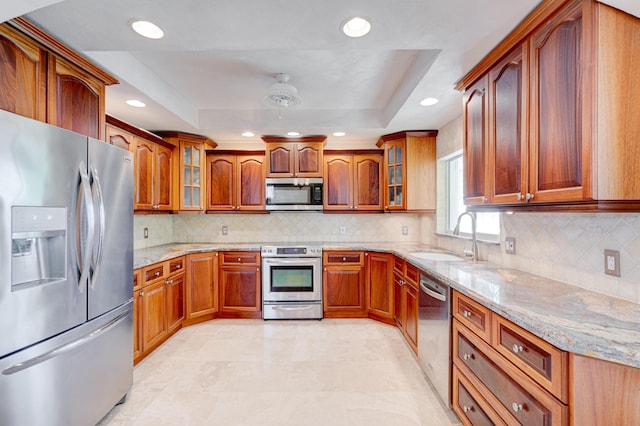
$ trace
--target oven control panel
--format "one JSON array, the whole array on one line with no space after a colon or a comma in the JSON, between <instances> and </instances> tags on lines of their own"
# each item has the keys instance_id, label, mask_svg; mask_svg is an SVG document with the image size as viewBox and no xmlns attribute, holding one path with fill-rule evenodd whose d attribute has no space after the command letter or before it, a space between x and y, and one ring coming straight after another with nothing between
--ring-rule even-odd
<instances>
[{"instance_id":1,"label":"oven control panel","mask_svg":"<svg viewBox=\"0 0 640 426\"><path fill-rule=\"evenodd\" d=\"M322 246L261 246L261 255L264 257L322 257Z\"/></svg>"}]
</instances>

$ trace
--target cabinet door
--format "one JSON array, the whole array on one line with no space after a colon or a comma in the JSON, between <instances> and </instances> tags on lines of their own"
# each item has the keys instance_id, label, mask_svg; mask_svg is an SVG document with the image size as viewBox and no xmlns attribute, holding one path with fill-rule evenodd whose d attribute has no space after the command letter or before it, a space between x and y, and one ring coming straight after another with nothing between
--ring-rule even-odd
<instances>
[{"instance_id":1,"label":"cabinet door","mask_svg":"<svg viewBox=\"0 0 640 426\"><path fill-rule=\"evenodd\" d=\"M385 210L405 210L405 190L406 172L404 164L405 162L405 142L403 138L402 140L394 140L385 142L385 165L386 169L385 190Z\"/></svg>"},{"instance_id":2,"label":"cabinet door","mask_svg":"<svg viewBox=\"0 0 640 426\"><path fill-rule=\"evenodd\" d=\"M517 49L493 68L490 73L489 100L490 155L489 168L491 180L490 203L514 203L526 201L527 139L527 118L528 93L524 84L528 79L528 69L524 60L527 56L527 43Z\"/></svg>"},{"instance_id":3,"label":"cabinet door","mask_svg":"<svg viewBox=\"0 0 640 426\"><path fill-rule=\"evenodd\" d=\"M393 298L394 302L394 317L396 324L401 331L405 330L404 329L404 317L405 307L403 287L403 282L404 282L402 274L395 270L393 272L393 290L394 294Z\"/></svg>"},{"instance_id":4,"label":"cabinet door","mask_svg":"<svg viewBox=\"0 0 640 426\"><path fill-rule=\"evenodd\" d=\"M383 203L382 201L381 182L383 158L382 155L370 154L372 155L353 155L354 176L353 181L353 199L354 209L361 210L382 210ZM327 175L325 174L325 180Z\"/></svg>"},{"instance_id":5,"label":"cabinet door","mask_svg":"<svg viewBox=\"0 0 640 426\"><path fill-rule=\"evenodd\" d=\"M487 161L488 157L488 125L487 77L483 77L466 91L463 98L463 110L465 127L463 133L464 155L464 190L465 204L482 204L488 202L488 179L487 175L488 169Z\"/></svg>"},{"instance_id":6,"label":"cabinet door","mask_svg":"<svg viewBox=\"0 0 640 426\"><path fill-rule=\"evenodd\" d=\"M583 55L582 40L582 2L575 0L533 35L531 41L531 126L530 191L534 196L533 201L546 202L591 199L591 183L590 179L591 161L591 128L583 134L583 117L587 116L590 103L588 85L583 79L583 71L592 64L581 66Z\"/></svg>"},{"instance_id":7,"label":"cabinet door","mask_svg":"<svg viewBox=\"0 0 640 426\"><path fill-rule=\"evenodd\" d=\"M105 138L106 142L110 144L118 147L123 149L127 151L135 152L135 144L133 135L114 126L107 124L105 134L106 134Z\"/></svg>"},{"instance_id":8,"label":"cabinet door","mask_svg":"<svg viewBox=\"0 0 640 426\"><path fill-rule=\"evenodd\" d=\"M259 268L255 266L242 267L232 266L220 266L220 285L221 313L234 313L261 312L260 274Z\"/></svg>"},{"instance_id":9,"label":"cabinet door","mask_svg":"<svg viewBox=\"0 0 640 426\"><path fill-rule=\"evenodd\" d=\"M295 144L291 143L268 143L267 146L266 160L267 168L267 177L293 177L294 171Z\"/></svg>"},{"instance_id":10,"label":"cabinet door","mask_svg":"<svg viewBox=\"0 0 640 426\"><path fill-rule=\"evenodd\" d=\"M310 143L299 143L296 145L295 166L294 173L296 177L322 177L323 157L323 143L312 142Z\"/></svg>"},{"instance_id":11,"label":"cabinet door","mask_svg":"<svg viewBox=\"0 0 640 426\"><path fill-rule=\"evenodd\" d=\"M143 351L146 352L156 345L163 341L167 335L166 308L166 300L165 281L161 280L142 289L142 301L143 307L142 311L144 314L142 331L143 343Z\"/></svg>"},{"instance_id":12,"label":"cabinet door","mask_svg":"<svg viewBox=\"0 0 640 426\"><path fill-rule=\"evenodd\" d=\"M204 208L203 167L205 160L203 144L199 143L184 141L180 141L180 169L179 186L180 210L194 211L203 210Z\"/></svg>"},{"instance_id":13,"label":"cabinet door","mask_svg":"<svg viewBox=\"0 0 640 426\"><path fill-rule=\"evenodd\" d=\"M185 273L181 273L174 276L169 277L166 283L167 299L167 325L168 333L171 333L179 328L185 318L185 300L184 296L185 288Z\"/></svg>"},{"instance_id":14,"label":"cabinet door","mask_svg":"<svg viewBox=\"0 0 640 426\"><path fill-rule=\"evenodd\" d=\"M134 161L134 210L152 210L154 205L154 200L153 196L154 192L155 156L155 149L156 145L150 142L140 138L135 138Z\"/></svg>"},{"instance_id":15,"label":"cabinet door","mask_svg":"<svg viewBox=\"0 0 640 426\"><path fill-rule=\"evenodd\" d=\"M369 314L388 322L393 322L394 312L393 261L394 256L390 254L369 252L367 256L367 282L369 287L367 293L367 307Z\"/></svg>"},{"instance_id":16,"label":"cabinet door","mask_svg":"<svg viewBox=\"0 0 640 426\"><path fill-rule=\"evenodd\" d=\"M339 266L325 266L323 272L323 305L325 317L338 317L361 316L366 312L366 308L364 278L364 268L361 266L350 266L343 265Z\"/></svg>"},{"instance_id":17,"label":"cabinet door","mask_svg":"<svg viewBox=\"0 0 640 426\"><path fill-rule=\"evenodd\" d=\"M405 313L404 334L409 344L417 355L418 348L418 290L411 285L407 284L403 286L403 288L405 295Z\"/></svg>"},{"instance_id":18,"label":"cabinet door","mask_svg":"<svg viewBox=\"0 0 640 426\"><path fill-rule=\"evenodd\" d=\"M1 26L0 31L0 74L2 78L0 82L0 109L5 110L34 119L42 121L46 121L46 52L38 47L37 44L6 26Z\"/></svg>"},{"instance_id":19,"label":"cabinet door","mask_svg":"<svg viewBox=\"0 0 640 426\"><path fill-rule=\"evenodd\" d=\"M133 307L133 354L134 362L137 362L141 357L143 353L142 350L142 341L144 313L143 297L141 294L142 290L134 291L133 302L134 300Z\"/></svg>"},{"instance_id":20,"label":"cabinet door","mask_svg":"<svg viewBox=\"0 0 640 426\"><path fill-rule=\"evenodd\" d=\"M156 163L154 173L155 174L154 179L155 179L154 186L155 191L154 204L155 208L161 210L169 210L173 209L171 188L172 178L171 174L172 170L172 162L173 150L167 147L159 145L155 145L156 155L155 153Z\"/></svg>"},{"instance_id":21,"label":"cabinet door","mask_svg":"<svg viewBox=\"0 0 640 426\"><path fill-rule=\"evenodd\" d=\"M187 319L193 319L205 315L213 314L218 311L217 273L218 263L217 261L218 253L200 253L187 255L187 268L186 315Z\"/></svg>"},{"instance_id":22,"label":"cabinet door","mask_svg":"<svg viewBox=\"0 0 640 426\"><path fill-rule=\"evenodd\" d=\"M104 119L104 102L105 94L104 85L65 60L49 53L49 78L47 94L48 98L47 121L51 124L98 139L103 139Z\"/></svg>"},{"instance_id":23,"label":"cabinet door","mask_svg":"<svg viewBox=\"0 0 640 426\"><path fill-rule=\"evenodd\" d=\"M236 204L234 188L236 184L234 181L236 174L236 158L232 155L209 155L207 158L207 174L209 183L207 201L207 210L230 211L235 209Z\"/></svg>"},{"instance_id":24,"label":"cabinet door","mask_svg":"<svg viewBox=\"0 0 640 426\"><path fill-rule=\"evenodd\" d=\"M353 209L353 156L349 155L326 155L324 158L324 204L323 208L326 210L344 210Z\"/></svg>"},{"instance_id":25,"label":"cabinet door","mask_svg":"<svg viewBox=\"0 0 640 426\"><path fill-rule=\"evenodd\" d=\"M237 158L237 204L237 210L265 210L265 160L263 155L239 155Z\"/></svg>"}]
</instances>

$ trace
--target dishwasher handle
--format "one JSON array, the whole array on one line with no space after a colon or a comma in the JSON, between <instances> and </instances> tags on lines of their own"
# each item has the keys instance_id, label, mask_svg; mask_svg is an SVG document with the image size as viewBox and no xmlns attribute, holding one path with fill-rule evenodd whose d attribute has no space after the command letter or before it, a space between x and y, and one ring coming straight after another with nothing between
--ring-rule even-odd
<instances>
[{"instance_id":1,"label":"dishwasher handle","mask_svg":"<svg viewBox=\"0 0 640 426\"><path fill-rule=\"evenodd\" d=\"M447 301L446 290L440 286L436 283L422 276L420 280L420 286L421 290L425 292L428 295L440 301L445 302Z\"/></svg>"}]
</instances>

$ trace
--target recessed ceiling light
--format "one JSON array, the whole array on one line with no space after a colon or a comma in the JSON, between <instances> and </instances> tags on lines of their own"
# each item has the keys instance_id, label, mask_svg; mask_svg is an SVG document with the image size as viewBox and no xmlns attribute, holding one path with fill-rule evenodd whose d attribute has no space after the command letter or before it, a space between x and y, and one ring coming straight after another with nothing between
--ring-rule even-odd
<instances>
[{"instance_id":1,"label":"recessed ceiling light","mask_svg":"<svg viewBox=\"0 0 640 426\"><path fill-rule=\"evenodd\" d=\"M420 101L420 105L425 106L429 106L437 104L440 101L436 98L429 97Z\"/></svg>"},{"instance_id":2,"label":"recessed ceiling light","mask_svg":"<svg viewBox=\"0 0 640 426\"><path fill-rule=\"evenodd\" d=\"M335 132L334 131L333 136L340 137L345 136L346 134L345 132L337 131L339 132Z\"/></svg>"},{"instance_id":3,"label":"recessed ceiling light","mask_svg":"<svg viewBox=\"0 0 640 426\"><path fill-rule=\"evenodd\" d=\"M128 99L130 100L126 100L125 103L132 107L141 108L146 107L146 104L143 102L136 99Z\"/></svg>"},{"instance_id":4,"label":"recessed ceiling light","mask_svg":"<svg viewBox=\"0 0 640 426\"><path fill-rule=\"evenodd\" d=\"M250 131L246 131L242 133L242 136L245 137L252 137L256 135L252 132Z\"/></svg>"},{"instance_id":5,"label":"recessed ceiling light","mask_svg":"<svg viewBox=\"0 0 640 426\"><path fill-rule=\"evenodd\" d=\"M356 38L361 37L369 33L371 29L371 25L368 20L361 17L354 17L347 20L343 23L341 27L344 34L350 37Z\"/></svg>"},{"instance_id":6,"label":"recessed ceiling light","mask_svg":"<svg viewBox=\"0 0 640 426\"><path fill-rule=\"evenodd\" d=\"M287 136L300 136L300 133L299 132L291 131L287 133Z\"/></svg>"},{"instance_id":7,"label":"recessed ceiling light","mask_svg":"<svg viewBox=\"0 0 640 426\"><path fill-rule=\"evenodd\" d=\"M163 37L164 33L162 29L156 25L151 22L141 20L131 21L131 26L136 33L147 38L154 39L159 39Z\"/></svg>"}]
</instances>

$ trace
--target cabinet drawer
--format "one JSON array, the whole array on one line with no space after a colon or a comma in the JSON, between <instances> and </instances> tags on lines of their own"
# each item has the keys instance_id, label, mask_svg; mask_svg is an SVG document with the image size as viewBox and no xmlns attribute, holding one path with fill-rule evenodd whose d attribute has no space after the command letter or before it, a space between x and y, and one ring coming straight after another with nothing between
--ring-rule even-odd
<instances>
[{"instance_id":1,"label":"cabinet drawer","mask_svg":"<svg viewBox=\"0 0 640 426\"><path fill-rule=\"evenodd\" d=\"M355 264L360 265L364 264L364 252L356 252L351 251L347 252L324 252L324 264L349 264L353 265Z\"/></svg>"},{"instance_id":2,"label":"cabinet drawer","mask_svg":"<svg viewBox=\"0 0 640 426\"><path fill-rule=\"evenodd\" d=\"M454 292L453 297L453 315L473 331L486 341L490 342L491 311L487 308L467 297L457 292Z\"/></svg>"},{"instance_id":3,"label":"cabinet drawer","mask_svg":"<svg viewBox=\"0 0 640 426\"><path fill-rule=\"evenodd\" d=\"M568 402L567 393L567 378L566 371L568 359L568 354L494 313L492 326L493 336L493 345L496 350L535 380L544 388L566 403Z\"/></svg>"},{"instance_id":4,"label":"cabinet drawer","mask_svg":"<svg viewBox=\"0 0 640 426\"><path fill-rule=\"evenodd\" d=\"M222 252L220 255L220 265L259 265L260 261L260 257L258 252Z\"/></svg>"},{"instance_id":5,"label":"cabinet drawer","mask_svg":"<svg viewBox=\"0 0 640 426\"><path fill-rule=\"evenodd\" d=\"M415 288L418 288L419 278L419 270L414 266L406 262L406 266L405 277Z\"/></svg>"},{"instance_id":6,"label":"cabinet drawer","mask_svg":"<svg viewBox=\"0 0 640 426\"><path fill-rule=\"evenodd\" d=\"M454 362L495 409L508 424L539 425L560 425L566 423L567 413L567 408L518 370L512 367L484 342L454 320L453 347L453 356Z\"/></svg>"},{"instance_id":7,"label":"cabinet drawer","mask_svg":"<svg viewBox=\"0 0 640 426\"><path fill-rule=\"evenodd\" d=\"M183 271L185 266L185 260L184 256L178 258L170 260L168 263L169 265L169 275Z\"/></svg>"},{"instance_id":8,"label":"cabinet drawer","mask_svg":"<svg viewBox=\"0 0 640 426\"><path fill-rule=\"evenodd\" d=\"M143 285L158 279L164 277L164 264L155 264L144 268L143 273L143 277L144 281Z\"/></svg>"},{"instance_id":9,"label":"cabinet drawer","mask_svg":"<svg viewBox=\"0 0 640 426\"><path fill-rule=\"evenodd\" d=\"M506 426L506 424L499 416L489 405L464 375L460 371L454 364L452 371L453 376L452 383L452 407L466 426L488 426L495 425Z\"/></svg>"},{"instance_id":10,"label":"cabinet drawer","mask_svg":"<svg viewBox=\"0 0 640 426\"><path fill-rule=\"evenodd\" d=\"M396 256L395 258L394 256L394 269L401 273L401 275L404 275L405 261L400 258Z\"/></svg>"}]
</instances>

